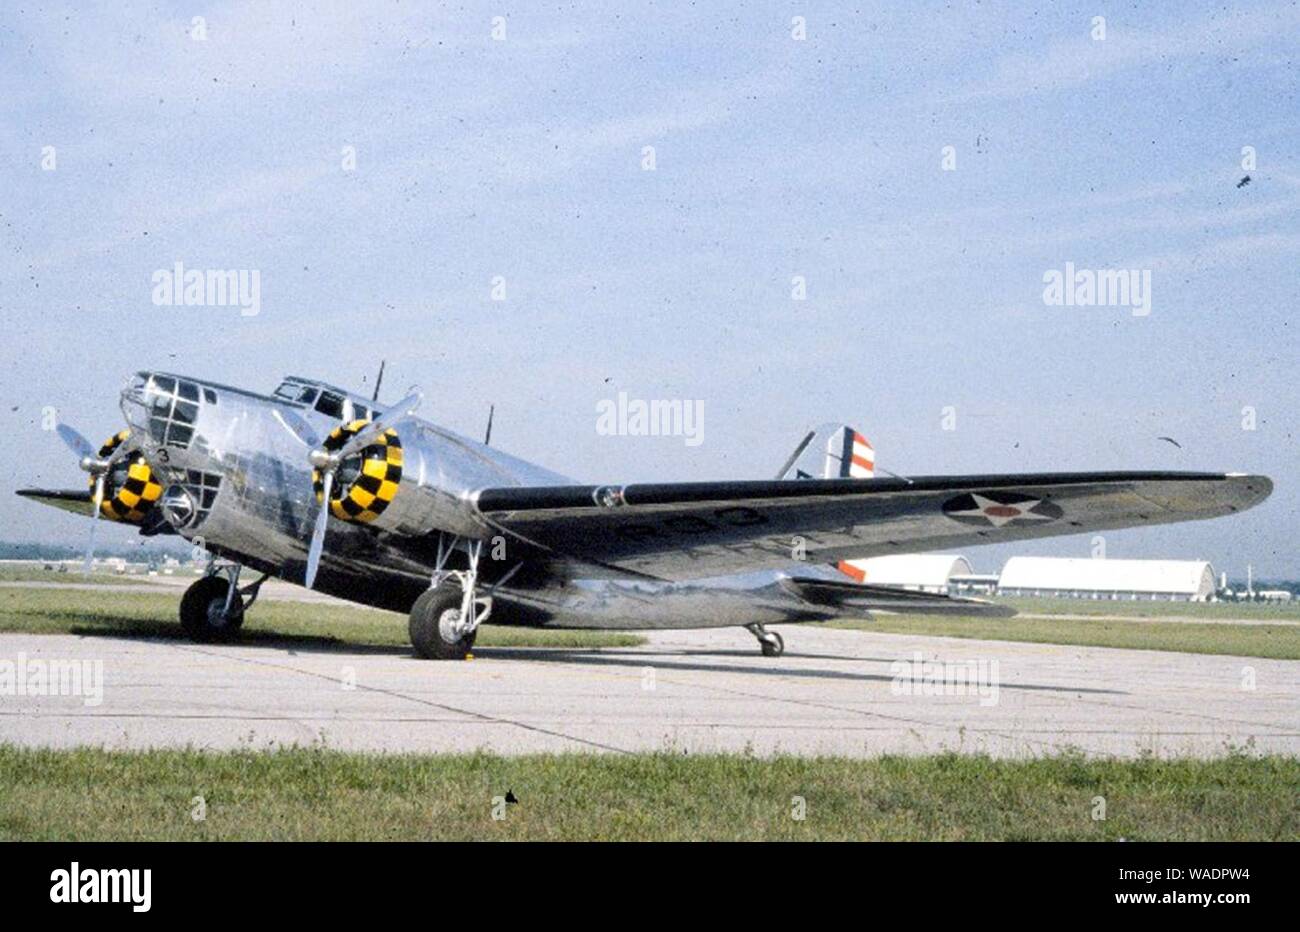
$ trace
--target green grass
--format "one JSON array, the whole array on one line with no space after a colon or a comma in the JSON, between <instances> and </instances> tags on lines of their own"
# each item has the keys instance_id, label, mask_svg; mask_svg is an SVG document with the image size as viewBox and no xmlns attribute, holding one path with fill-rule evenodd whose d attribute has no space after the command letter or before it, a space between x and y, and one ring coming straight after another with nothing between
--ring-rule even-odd
<instances>
[{"instance_id":1,"label":"green grass","mask_svg":"<svg viewBox=\"0 0 1300 932\"><path fill-rule=\"evenodd\" d=\"M1232 602L1214 602L1196 603L1188 602L1072 599L1058 598L1009 598L997 598L998 602L1010 605L1022 613L1080 615L1111 615L1155 618L1170 617L1203 619L1209 621L1228 619L1242 619L1256 621L1300 621L1300 603Z\"/></svg>"},{"instance_id":2,"label":"green grass","mask_svg":"<svg viewBox=\"0 0 1300 932\"><path fill-rule=\"evenodd\" d=\"M1015 761L956 755L865 760L727 755L542 755L508 758L485 754L376 756L312 749L224 752L175 751L37 750L0 746L0 840L341 840L345 839L722 840L904 839L909 840L1293 840L1300 836L1300 759L1236 754L1214 760L1093 760L1072 756ZM511 791L518 799L499 821L492 818L493 799ZM197 796L207 804L203 822L190 817ZM793 797L806 800L805 819L793 819ZM1093 820L1097 796L1105 798L1106 820Z\"/></svg>"},{"instance_id":3,"label":"green grass","mask_svg":"<svg viewBox=\"0 0 1300 932\"><path fill-rule=\"evenodd\" d=\"M62 572L55 570L47 570L37 566L24 566L6 565L0 567L0 582L46 582L68 584L101 584L146 585L150 583L151 577L141 574L118 574L101 570L93 572L88 576L84 575L79 567Z\"/></svg>"},{"instance_id":4,"label":"green grass","mask_svg":"<svg viewBox=\"0 0 1300 932\"><path fill-rule=\"evenodd\" d=\"M87 592L83 590L0 588L0 632L184 638L176 613L182 590L141 592L125 586L122 593ZM240 637L244 642L346 647L359 646L408 646L407 619L395 613L329 604L261 600L249 611ZM645 642L640 636L625 633L531 629L487 624L479 629L476 647L545 647L578 648L635 646Z\"/></svg>"},{"instance_id":5,"label":"green grass","mask_svg":"<svg viewBox=\"0 0 1300 932\"><path fill-rule=\"evenodd\" d=\"M1071 645L1186 652L1294 660L1300 658L1300 624L1232 624L1225 619L1247 619L1260 622L1289 620L1296 606L1275 607L1260 604L1091 602L1086 600L1002 599L1023 614L1008 618L913 615L879 615L869 619L844 619L827 622L827 626L879 632ZM1205 619L1201 621L1159 620L1173 617ZM1067 617L1121 615L1132 617Z\"/></svg>"},{"instance_id":6,"label":"green grass","mask_svg":"<svg viewBox=\"0 0 1300 932\"><path fill-rule=\"evenodd\" d=\"M1168 651L1291 660L1300 659L1300 626L1249 626L1228 624L1016 617L1005 619L988 619L940 616L882 616L868 620L847 620L827 622L828 626L879 632L1053 644Z\"/></svg>"}]
</instances>

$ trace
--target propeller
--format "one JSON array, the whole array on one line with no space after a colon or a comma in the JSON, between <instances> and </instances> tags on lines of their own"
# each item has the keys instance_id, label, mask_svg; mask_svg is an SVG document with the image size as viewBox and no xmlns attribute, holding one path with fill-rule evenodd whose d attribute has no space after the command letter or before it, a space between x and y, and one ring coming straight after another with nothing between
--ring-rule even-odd
<instances>
[{"instance_id":1,"label":"propeller","mask_svg":"<svg viewBox=\"0 0 1300 932\"><path fill-rule=\"evenodd\" d=\"M94 477L93 512L82 574L89 575L93 564L96 530L100 518L107 474L131 450L125 439L118 444L107 458L99 458L97 449L80 433L66 424L57 424L56 431L65 444L79 457L79 465L81 469Z\"/></svg>"},{"instance_id":2,"label":"propeller","mask_svg":"<svg viewBox=\"0 0 1300 932\"><path fill-rule=\"evenodd\" d=\"M373 443L397 422L413 414L420 404L423 398L422 392L415 390L396 404L374 417L368 425L350 438L334 456L340 461L358 452Z\"/></svg>"},{"instance_id":3,"label":"propeller","mask_svg":"<svg viewBox=\"0 0 1300 932\"><path fill-rule=\"evenodd\" d=\"M307 421L292 411L273 409L272 416L285 428L287 432L305 446L309 448L314 448L320 446L320 439Z\"/></svg>"},{"instance_id":4,"label":"propeller","mask_svg":"<svg viewBox=\"0 0 1300 932\"><path fill-rule=\"evenodd\" d=\"M323 495L314 526L309 549L304 584L309 589L313 587L323 549L325 535L331 509L330 505L335 473L342 462L369 446L398 422L414 413L424 397L418 389L377 415L363 428L346 441L338 450L332 451L317 443L308 443L306 436L310 429L301 433L292 422L281 419L282 423L301 440L312 448L308 457L310 464L322 475Z\"/></svg>"}]
</instances>

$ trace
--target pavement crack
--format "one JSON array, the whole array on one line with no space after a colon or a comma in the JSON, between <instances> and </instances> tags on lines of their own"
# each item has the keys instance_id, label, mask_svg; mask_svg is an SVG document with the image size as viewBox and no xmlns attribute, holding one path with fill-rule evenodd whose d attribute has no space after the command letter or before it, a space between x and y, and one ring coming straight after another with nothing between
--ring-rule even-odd
<instances>
[{"instance_id":1,"label":"pavement crack","mask_svg":"<svg viewBox=\"0 0 1300 932\"><path fill-rule=\"evenodd\" d=\"M481 722L510 726L579 744L599 750L624 754L633 753L627 749L504 717L495 716L407 694L400 691L357 683L356 689L387 696L475 719ZM208 656L233 659L238 662L284 670L332 683L338 683L337 677L279 662L228 654L195 646L169 645L176 649Z\"/></svg>"}]
</instances>

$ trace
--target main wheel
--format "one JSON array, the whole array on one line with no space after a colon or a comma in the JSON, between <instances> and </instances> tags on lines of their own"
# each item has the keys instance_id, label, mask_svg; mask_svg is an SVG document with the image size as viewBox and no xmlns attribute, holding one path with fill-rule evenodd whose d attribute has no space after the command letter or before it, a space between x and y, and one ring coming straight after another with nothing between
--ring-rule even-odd
<instances>
[{"instance_id":1,"label":"main wheel","mask_svg":"<svg viewBox=\"0 0 1300 932\"><path fill-rule=\"evenodd\" d=\"M777 657L782 655L784 650L784 644L783 639L780 634L773 632L768 632L767 637L760 641L762 655L768 657Z\"/></svg>"},{"instance_id":2,"label":"main wheel","mask_svg":"<svg viewBox=\"0 0 1300 932\"><path fill-rule=\"evenodd\" d=\"M212 575L198 580L187 589L180 603L179 611L182 628L191 639L200 642L213 642L230 640L237 636L244 619L244 608L242 599L237 592L231 602L229 613L224 610L230 583L224 576Z\"/></svg>"},{"instance_id":3,"label":"main wheel","mask_svg":"<svg viewBox=\"0 0 1300 932\"><path fill-rule=\"evenodd\" d=\"M417 599L410 612L409 629L410 639L417 656L426 659L464 659L474 644L476 631L457 638L455 629L459 622L462 597L460 586L452 581L424 592Z\"/></svg>"}]
</instances>

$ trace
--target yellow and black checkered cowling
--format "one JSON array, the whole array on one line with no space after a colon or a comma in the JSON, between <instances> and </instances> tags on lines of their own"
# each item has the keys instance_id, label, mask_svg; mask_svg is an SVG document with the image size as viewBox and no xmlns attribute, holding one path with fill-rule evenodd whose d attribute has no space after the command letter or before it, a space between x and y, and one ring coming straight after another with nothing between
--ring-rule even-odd
<instances>
[{"instance_id":1,"label":"yellow and black checkered cowling","mask_svg":"<svg viewBox=\"0 0 1300 932\"><path fill-rule=\"evenodd\" d=\"M333 516L343 520L362 523L373 521L386 509L397 493L402 475L403 453L400 439L394 429L389 429L374 442L363 449L360 454L362 462L360 474L348 484L336 485L332 490L330 509ZM335 428L323 443L325 450L337 451L354 435L368 424L368 420L360 419ZM313 482L317 503L323 501L323 479L319 470L313 470Z\"/></svg>"},{"instance_id":2,"label":"yellow and black checkered cowling","mask_svg":"<svg viewBox=\"0 0 1300 932\"><path fill-rule=\"evenodd\" d=\"M164 490L155 479L149 466L141 453L137 451L126 458L125 479L118 485L114 484L121 472L121 467L115 467L106 478L104 496L101 506L101 514L108 519L124 523L141 524ZM108 439L98 452L99 459L106 458L129 437L129 430L123 430ZM93 475L88 482L93 492L95 481Z\"/></svg>"}]
</instances>

